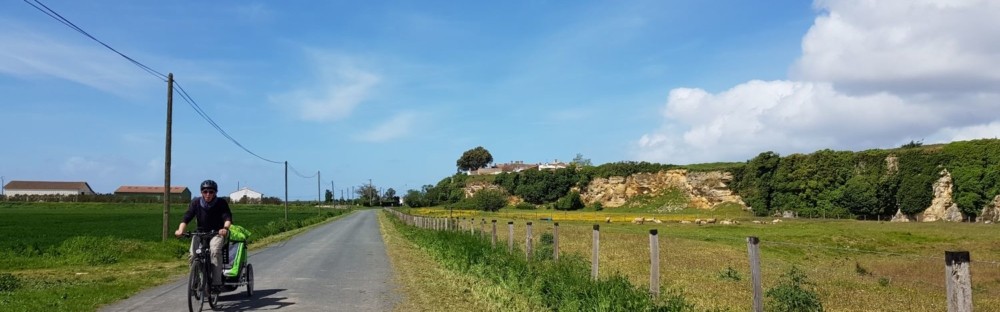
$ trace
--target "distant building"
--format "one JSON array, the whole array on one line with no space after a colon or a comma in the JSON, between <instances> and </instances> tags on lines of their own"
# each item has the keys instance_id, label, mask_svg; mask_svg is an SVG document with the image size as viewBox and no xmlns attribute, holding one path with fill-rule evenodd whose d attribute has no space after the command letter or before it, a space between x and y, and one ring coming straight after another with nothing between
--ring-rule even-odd
<instances>
[{"instance_id":1,"label":"distant building","mask_svg":"<svg viewBox=\"0 0 1000 312\"><path fill-rule=\"evenodd\" d=\"M466 171L465 173L469 175L496 175L501 173L516 172L520 172L526 170L539 168L539 164L526 164L522 161L513 161L508 163L497 164L486 168L481 168L476 170Z\"/></svg>"},{"instance_id":2,"label":"distant building","mask_svg":"<svg viewBox=\"0 0 1000 312\"><path fill-rule=\"evenodd\" d=\"M28 195L94 195L94 192L87 182L70 182L48 181L15 181L8 182L4 187L5 195L9 196Z\"/></svg>"},{"instance_id":3,"label":"distant building","mask_svg":"<svg viewBox=\"0 0 1000 312\"><path fill-rule=\"evenodd\" d=\"M120 186L114 193L115 197L125 200L150 201L163 201L164 187L162 186ZM191 191L186 187L180 186L171 186L170 189L171 202L180 203L188 203L191 201L192 197Z\"/></svg>"},{"instance_id":4,"label":"distant building","mask_svg":"<svg viewBox=\"0 0 1000 312\"><path fill-rule=\"evenodd\" d=\"M554 162L548 163L543 163L538 165L538 169L543 170L550 169L555 170L553 169L558 169L567 168L568 164L555 160Z\"/></svg>"},{"instance_id":5,"label":"distant building","mask_svg":"<svg viewBox=\"0 0 1000 312\"><path fill-rule=\"evenodd\" d=\"M247 187L242 187L237 191L230 193L229 197L231 202L239 203L246 196L248 203L261 203L263 196L263 194L255 191Z\"/></svg>"}]
</instances>

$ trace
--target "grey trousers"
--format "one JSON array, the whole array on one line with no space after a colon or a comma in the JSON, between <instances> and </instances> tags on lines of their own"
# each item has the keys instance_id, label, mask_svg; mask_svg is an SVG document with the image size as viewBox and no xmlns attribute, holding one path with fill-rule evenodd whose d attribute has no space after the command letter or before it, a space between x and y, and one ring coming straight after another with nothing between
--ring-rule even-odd
<instances>
[{"instance_id":1,"label":"grey trousers","mask_svg":"<svg viewBox=\"0 0 1000 312\"><path fill-rule=\"evenodd\" d=\"M211 238L209 247L210 251L210 260L214 268L212 285L221 285L222 265L221 254L222 256L222 249L225 244L225 238L217 235ZM189 251L189 261L193 260L194 251L201 243L198 237L193 237Z\"/></svg>"}]
</instances>

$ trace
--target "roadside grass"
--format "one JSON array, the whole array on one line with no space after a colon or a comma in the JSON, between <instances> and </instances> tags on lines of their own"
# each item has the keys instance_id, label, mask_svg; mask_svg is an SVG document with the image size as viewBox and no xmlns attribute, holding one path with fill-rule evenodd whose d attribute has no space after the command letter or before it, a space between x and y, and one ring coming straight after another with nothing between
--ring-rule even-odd
<instances>
[{"instance_id":1,"label":"roadside grass","mask_svg":"<svg viewBox=\"0 0 1000 312\"><path fill-rule=\"evenodd\" d=\"M506 291L513 292L525 297L529 302L542 307L529 309L509 308L518 311L531 311L542 310L565 311L593 310L600 311L695 311L692 305L686 302L682 293L673 290L657 298L650 297L646 289L634 286L626 277L615 273L604 274L597 280L591 280L587 263L581 257L569 254L554 262L546 255L544 245L540 245L530 260L526 259L523 251L507 252L503 246L492 247L489 240L477 235L470 235L464 231L434 231L405 225L394 217L389 217L391 223L405 238L431 255L441 267L466 275L486 280Z\"/></svg>"},{"instance_id":2,"label":"roadside grass","mask_svg":"<svg viewBox=\"0 0 1000 312\"><path fill-rule=\"evenodd\" d=\"M638 225L615 221L608 225L600 212L573 212L545 215L472 212L465 217L476 217L477 233L482 219L487 219L487 232L491 229L490 220L497 219L499 245L507 245L507 221L515 221L514 240L516 246L523 247L527 221L532 221L536 247L543 233L552 233L553 223L539 219L552 216L559 224L560 251L564 254L577 254L590 262L593 223L601 225L600 276L621 273L633 284L647 288L649 284L649 229L659 229L661 286L670 289L682 289L686 299L699 309L744 310L749 308L752 296L750 284L746 236L760 237L764 290L775 287L781 275L796 265L813 281L825 309L832 311L945 311L944 251L965 250L971 252L974 307L982 311L1000 311L1000 263L1000 247L997 243L997 225L958 223L894 223L847 220L821 220L785 219L779 224L754 224L746 222L736 226L680 224L676 222ZM447 216L447 211L428 209L410 209L410 213L430 212L424 215ZM744 277L738 280L724 277L727 273ZM646 216L667 220L668 216L651 214ZM616 220L626 219L617 214L607 214Z\"/></svg>"},{"instance_id":3,"label":"roadside grass","mask_svg":"<svg viewBox=\"0 0 1000 312\"><path fill-rule=\"evenodd\" d=\"M0 311L64 310L69 311L92 311L102 305L121 300L145 288L174 280L187 270L186 257L189 240L173 239L161 243L162 215L162 204L82 203L1 203L0 212L5 218L0 218L0 279L14 281L14 289L0 289ZM284 207L233 205L235 223L249 228L255 234L251 248L258 248L281 237L288 237L288 231L324 222L347 211L329 210L320 213L313 207L289 207L289 221L284 221ZM171 206L171 235L187 206Z\"/></svg>"},{"instance_id":4,"label":"roadside grass","mask_svg":"<svg viewBox=\"0 0 1000 312\"><path fill-rule=\"evenodd\" d=\"M485 280L462 274L444 268L425 250L405 239L394 224L390 222L385 213L379 213L378 218L384 242L404 299L395 306L394 311L539 311L541 307L530 302L524 297L506 290Z\"/></svg>"}]
</instances>

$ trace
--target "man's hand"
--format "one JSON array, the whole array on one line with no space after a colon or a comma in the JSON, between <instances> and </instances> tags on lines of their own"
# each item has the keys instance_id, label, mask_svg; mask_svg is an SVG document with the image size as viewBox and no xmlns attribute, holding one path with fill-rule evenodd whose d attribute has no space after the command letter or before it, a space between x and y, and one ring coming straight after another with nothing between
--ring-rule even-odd
<instances>
[{"instance_id":1,"label":"man's hand","mask_svg":"<svg viewBox=\"0 0 1000 312\"><path fill-rule=\"evenodd\" d=\"M221 237L226 237L228 233L228 229L224 228L223 228L218 231L218 235Z\"/></svg>"},{"instance_id":2,"label":"man's hand","mask_svg":"<svg viewBox=\"0 0 1000 312\"><path fill-rule=\"evenodd\" d=\"M179 229L174 232L176 233L174 233L177 238L179 238L183 235L183 231L180 229Z\"/></svg>"}]
</instances>

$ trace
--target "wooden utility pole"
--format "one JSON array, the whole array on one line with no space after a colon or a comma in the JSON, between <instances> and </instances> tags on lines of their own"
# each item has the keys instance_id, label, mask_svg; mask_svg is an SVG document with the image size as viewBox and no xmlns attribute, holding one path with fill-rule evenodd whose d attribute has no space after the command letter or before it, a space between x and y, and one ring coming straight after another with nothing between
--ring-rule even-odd
<instances>
[{"instance_id":1,"label":"wooden utility pole","mask_svg":"<svg viewBox=\"0 0 1000 312\"><path fill-rule=\"evenodd\" d=\"M285 168L284 174L285 186L285 192L284 209L284 213L285 221L289 220L288 219L288 170L288 166L287 161L284 162Z\"/></svg>"},{"instance_id":2,"label":"wooden utility pole","mask_svg":"<svg viewBox=\"0 0 1000 312\"><path fill-rule=\"evenodd\" d=\"M168 73L168 83L167 105L166 128L165 150L164 185L164 204L163 213L162 236L162 240L165 241L168 239L169 229L170 197L170 187L171 183L170 179L171 165L172 128L172 105L173 83L173 77L172 73Z\"/></svg>"}]
</instances>

